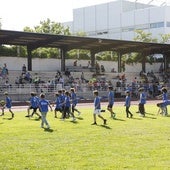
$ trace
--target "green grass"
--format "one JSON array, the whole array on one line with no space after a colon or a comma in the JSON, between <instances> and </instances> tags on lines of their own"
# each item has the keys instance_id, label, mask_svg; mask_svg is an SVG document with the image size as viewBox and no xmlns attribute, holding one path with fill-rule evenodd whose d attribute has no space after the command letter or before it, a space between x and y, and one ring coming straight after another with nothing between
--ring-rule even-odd
<instances>
[{"instance_id":1,"label":"green grass","mask_svg":"<svg viewBox=\"0 0 170 170\"><path fill-rule=\"evenodd\" d=\"M8 120L10 113L5 111L5 117L0 117L0 139L1 143L0 148L0 170L32 170L36 169L45 170L52 170L101 170L126 169L145 170L163 170L170 169L170 161L169 157L170 149L170 117L163 117L157 114L158 108L154 105L147 105L145 106L147 114L145 118L140 118L136 112L138 106L131 106L130 110L134 113L134 119L127 119L125 115L125 108L122 106L114 106L114 109L117 114L117 119L115 120L111 119L108 111L102 114L108 121L108 125L103 127L103 121L98 118L97 119L98 126L92 126L93 118L92 114L93 107L86 105L89 107L80 107L82 114L75 124L68 119L64 122L54 118L53 112L49 112L48 116L48 120L51 126L51 130L49 131L40 128L40 121L35 120L36 116L30 119L25 118L26 112L22 111L15 112L15 118L12 120Z\"/></svg>"}]
</instances>

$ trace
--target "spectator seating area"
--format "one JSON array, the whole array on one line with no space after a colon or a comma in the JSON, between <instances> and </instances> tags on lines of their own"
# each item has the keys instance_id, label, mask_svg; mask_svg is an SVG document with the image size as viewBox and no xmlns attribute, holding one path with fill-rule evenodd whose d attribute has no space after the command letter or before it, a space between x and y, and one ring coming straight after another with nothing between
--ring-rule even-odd
<instances>
[{"instance_id":1,"label":"spectator seating area","mask_svg":"<svg viewBox=\"0 0 170 170\"><path fill-rule=\"evenodd\" d=\"M8 91L13 96L13 100L19 101L20 100L28 100L28 94L32 91L36 91L38 95L42 92L46 93L51 99L54 98L54 92L60 89L64 88L67 90L69 90L71 86L75 88L80 99L84 99L88 100L93 98L92 90L98 89L102 98L107 98L107 94L106 92L109 85L113 86L115 90L115 97L121 98L124 97L125 90L129 90L132 91L132 97L137 97L138 93L137 89L141 86L145 87L146 91L148 92L148 96L151 98L159 94L160 93L160 89L162 85L169 86L169 82L164 82L163 76L158 73L148 73L146 74L142 73L136 74L138 73L113 73L95 74L94 72L88 71L84 72L71 71L69 74L57 72L33 72L35 71L30 72L30 80L25 79L25 74L23 76L21 71L13 71L9 70L8 76L5 78L1 77L0 82L0 94L4 93L4 91ZM2 94L0 98L3 98ZM83 76L82 75L83 72Z\"/></svg>"}]
</instances>

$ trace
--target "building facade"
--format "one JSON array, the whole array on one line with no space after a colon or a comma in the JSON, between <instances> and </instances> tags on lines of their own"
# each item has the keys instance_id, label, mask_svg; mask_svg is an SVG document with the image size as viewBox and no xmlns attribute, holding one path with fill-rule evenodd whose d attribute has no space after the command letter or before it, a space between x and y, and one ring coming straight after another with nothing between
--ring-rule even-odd
<instances>
[{"instance_id":1,"label":"building facade","mask_svg":"<svg viewBox=\"0 0 170 170\"><path fill-rule=\"evenodd\" d=\"M136 1L132 2L124 0L118 0L112 2L91 6L75 9L73 11L73 21L62 24L69 26L72 33L75 34L79 32L84 32L88 37L105 38L110 39L133 40L136 35L135 30L139 29L152 34L152 37L159 39L161 34L166 34L170 33L170 6L164 5L166 6L158 6L147 4L139 3Z\"/></svg>"}]
</instances>

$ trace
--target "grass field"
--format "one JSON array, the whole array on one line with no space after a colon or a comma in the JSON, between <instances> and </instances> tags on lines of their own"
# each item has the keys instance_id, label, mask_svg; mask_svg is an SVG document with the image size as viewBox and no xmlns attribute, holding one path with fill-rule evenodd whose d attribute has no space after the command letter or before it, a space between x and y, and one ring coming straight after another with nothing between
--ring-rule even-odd
<instances>
[{"instance_id":1,"label":"grass field","mask_svg":"<svg viewBox=\"0 0 170 170\"><path fill-rule=\"evenodd\" d=\"M106 112L102 114L108 121L106 126L102 126L103 122L98 117L97 121L98 125L90 125L93 121L92 113L93 109L93 105L86 104L86 106L78 107L82 113L75 123L71 122L71 118L61 122L59 118L54 118L53 112L49 112L48 119L52 130L48 130L40 128L40 121L36 120L36 116L30 119L26 118L25 119L26 111L15 111L15 118L9 121L10 113L6 111L4 116L0 118L0 169L3 170L32 170L36 169L45 170L104 170L122 169L147 170L163 170L170 169L170 160L169 156L170 150L170 117L163 117L157 114L158 109L155 105L149 104L145 106L147 114L145 118L140 117L136 112L137 110L137 106L131 106L130 110L134 113L134 118L130 119L126 118L124 105L115 105L114 109L117 114L116 120L110 118L110 114Z\"/></svg>"}]
</instances>

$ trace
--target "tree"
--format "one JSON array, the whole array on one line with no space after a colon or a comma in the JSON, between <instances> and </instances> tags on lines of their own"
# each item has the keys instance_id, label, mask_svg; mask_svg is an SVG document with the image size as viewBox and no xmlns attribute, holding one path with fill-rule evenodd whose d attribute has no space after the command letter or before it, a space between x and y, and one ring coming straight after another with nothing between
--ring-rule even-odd
<instances>
[{"instance_id":1,"label":"tree","mask_svg":"<svg viewBox=\"0 0 170 170\"><path fill-rule=\"evenodd\" d=\"M38 25L33 28L28 27L28 26L24 28L24 31L27 32L43 33L48 34L55 34L59 35L57 34L64 35L71 35L69 28L70 27L66 27L66 29L61 23L57 23L53 21L51 21L48 17L47 20L41 21L40 20L40 25ZM53 48L39 48L33 51L33 57L50 58L59 58L59 49Z\"/></svg>"},{"instance_id":2,"label":"tree","mask_svg":"<svg viewBox=\"0 0 170 170\"><path fill-rule=\"evenodd\" d=\"M136 37L134 39L135 41L148 42L152 42L156 43L157 42L157 38L152 38L152 33L147 33L142 30L136 30L135 33L136 33Z\"/></svg>"},{"instance_id":3,"label":"tree","mask_svg":"<svg viewBox=\"0 0 170 170\"><path fill-rule=\"evenodd\" d=\"M161 39L160 42L160 43L164 43L163 44L168 42L170 39L170 34L160 34Z\"/></svg>"},{"instance_id":4,"label":"tree","mask_svg":"<svg viewBox=\"0 0 170 170\"><path fill-rule=\"evenodd\" d=\"M69 32L69 27L66 27L66 28L60 23L55 22L50 20L49 18L46 19L48 20L40 21L40 25L34 27L33 29L29 27L28 26L24 28L24 31L31 32L39 33L52 34L70 35L71 35L70 30Z\"/></svg>"}]
</instances>

